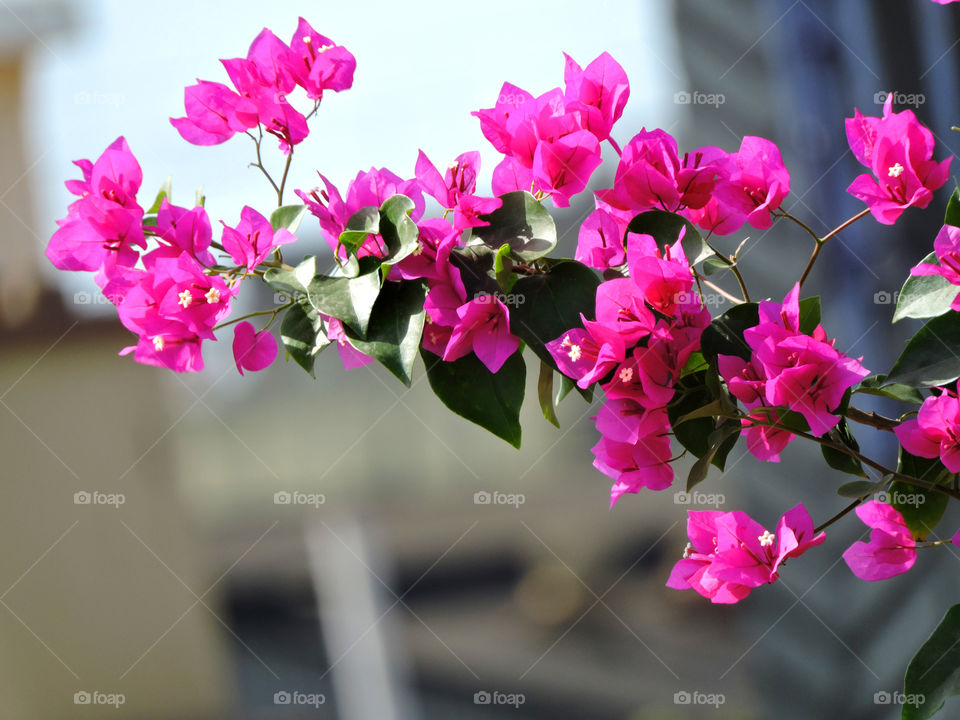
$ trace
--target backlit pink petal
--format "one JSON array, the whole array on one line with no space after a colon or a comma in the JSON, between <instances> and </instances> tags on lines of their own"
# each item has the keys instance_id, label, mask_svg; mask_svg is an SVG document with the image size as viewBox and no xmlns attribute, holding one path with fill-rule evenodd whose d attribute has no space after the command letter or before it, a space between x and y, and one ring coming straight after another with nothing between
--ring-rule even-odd
<instances>
[{"instance_id":1,"label":"backlit pink petal","mask_svg":"<svg viewBox=\"0 0 960 720\"><path fill-rule=\"evenodd\" d=\"M233 353L238 371L242 376L244 369L251 371L259 371L269 366L276 358L278 351L278 345L273 335L267 331L257 332L252 324L245 321L236 325L233 344Z\"/></svg>"}]
</instances>

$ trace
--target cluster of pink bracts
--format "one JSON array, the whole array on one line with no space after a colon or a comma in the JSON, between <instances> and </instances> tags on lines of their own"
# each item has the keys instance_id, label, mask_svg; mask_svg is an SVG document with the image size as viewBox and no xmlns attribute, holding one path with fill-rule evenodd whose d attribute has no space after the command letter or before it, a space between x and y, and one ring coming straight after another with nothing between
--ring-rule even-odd
<instances>
[{"instance_id":1,"label":"cluster of pink bracts","mask_svg":"<svg viewBox=\"0 0 960 720\"><path fill-rule=\"evenodd\" d=\"M600 381L607 400L595 419L601 439L594 449L596 467L614 480L611 504L626 493L667 489L674 478L667 406L682 372L710 321L680 242L661 250L652 236L626 231L634 216L654 208L677 213L711 234L727 235L744 227L769 228L791 186L777 146L764 138L746 137L736 153L705 146L680 156L675 139L662 130L640 131L621 149L611 135L630 94L624 69L605 52L584 68L567 56L563 86L537 96L505 83L494 107L476 112L483 134L504 156L491 177L494 196L525 189L561 208L586 188L601 159L601 144L606 140L619 156L613 187L595 193L596 209L581 226L576 259L596 269L626 268L628 275L599 284L594 315L546 345L561 371L585 389ZM260 274L279 248L297 239L250 207L243 208L236 226L224 225L217 244L204 207L177 207L165 199L148 213L137 200L143 173L124 139L119 137L95 162L77 161L84 178L65 184L77 197L48 244L47 256L59 269L90 272L138 343L124 350L140 362L184 372L203 369L202 346L225 321L244 278ZM323 189L297 190L334 252L345 258L340 237L354 213L401 193L414 203L410 217L419 226L419 250L391 267L389 279L424 279L428 285L423 347L449 362L472 352L495 373L521 344L510 331L510 309L495 296L469 297L451 254L502 200L477 194L479 152L463 153L440 172L421 150L410 180L382 168L359 173L343 194L322 174ZM308 135L308 117L295 110L286 97L300 86L317 109L324 92L350 89L356 64L352 53L315 32L302 17L289 46L265 28L244 58L222 61L234 87L203 80L185 90L186 117L170 120L186 141L199 145L220 144L238 133L274 135L287 154ZM749 450L760 459L775 462L793 434L777 427L777 409L785 407L802 415L816 437L837 425L836 409L846 391L868 374L859 361L836 350L821 326L807 334L800 330L798 285L781 302L760 303L760 324L746 331L751 358L719 356L719 374L750 414L743 424ZM669 587L693 589L717 603L737 602L759 585L775 581L781 564L823 541L803 505L784 514L773 534L741 512L689 512L689 548L670 576ZM859 176L849 188L882 223L893 224L907 206L926 207L947 178L950 161L933 162L933 136L910 111L893 113L889 98L880 117L865 117L857 111L846 127L851 150L872 173ZM917 545L894 508L871 501L856 510L872 531L870 543L856 543L844 556L857 576L874 581L908 570L915 560ZM952 472L960 471L960 412L956 396L945 390L925 402L918 418L896 428L903 446L920 457L940 457ZM264 369L277 357L277 342L269 331L243 321L235 326L233 349L238 371ZM960 287L960 229L945 227L934 246L941 265L919 265L914 274L939 274ZM350 345L339 320L321 316L348 369L373 361ZM383 239L370 234L356 255L385 255ZM444 209L443 217L424 219L426 194ZM211 248L228 257L234 266L218 265Z\"/></svg>"}]
</instances>

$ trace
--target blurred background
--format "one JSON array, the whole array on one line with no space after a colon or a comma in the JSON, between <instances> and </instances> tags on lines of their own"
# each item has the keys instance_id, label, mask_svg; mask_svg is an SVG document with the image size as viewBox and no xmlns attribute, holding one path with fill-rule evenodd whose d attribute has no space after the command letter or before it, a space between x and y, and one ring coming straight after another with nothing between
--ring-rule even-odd
<instances>
[{"instance_id":1,"label":"blurred background","mask_svg":"<svg viewBox=\"0 0 960 720\"><path fill-rule=\"evenodd\" d=\"M742 443L691 499L665 492L629 496L608 510L609 481L591 468L596 406L572 396L560 407L561 431L543 421L533 401L524 409L524 447L519 452L445 411L419 375L409 391L376 366L346 374L333 350L321 355L315 382L292 363L240 379L226 343L209 348L205 372L184 378L116 356L131 340L86 275L54 272L42 252L71 198L61 183L78 174L71 161L96 156L118 135L125 135L144 169L144 198L172 175L174 201L186 205L202 187L211 217L234 224L242 204L271 208L271 190L249 164L253 150L243 137L211 149L186 145L166 120L182 114L182 91L197 78L224 80L217 59L241 56L262 26L288 39L300 14L359 58L354 89L328 97L295 159L289 186L310 189L321 171L339 185L375 164L409 178L420 147L440 166L469 148L482 150L487 175L497 160L469 111L492 106L505 79L536 94L562 84L564 50L584 65L605 49L620 61L633 83L630 103L614 134L622 145L642 127L667 129L685 150L712 143L733 151L745 134L778 142L794 184L784 208L825 232L862 208L844 189L861 170L846 146L843 117L881 114L883 92L893 90L938 136L937 159L959 149L960 13L925 0L596 0L590 3L313 2L66 0L0 0L0 479L0 715L11 718L250 719L315 717L360 720L511 717L565 719L899 717L892 699L910 657L956 597L954 557L924 554L910 574L873 587L854 579L838 556L863 530L853 521L835 526L824 549L785 569L781 582L730 608L663 587L684 548L686 509L746 509L767 525L801 499L820 523L846 503L832 492L849 478L824 466L817 452L794 442L779 466L745 461ZM889 368L913 328L888 325L906 269L930 251L951 188L947 186L926 212L909 209L894 228L863 219L829 245L808 289L825 295L824 325L842 348L876 372ZM783 222L748 239L742 264L758 296L782 297L810 253L809 237ZM564 251L572 254L580 221L593 207L587 194L557 217ZM300 232L304 253L323 251L319 231L308 218ZM864 433L860 445L887 460L896 451ZM593 186L609 186L615 167L608 157ZM951 536L960 518L947 516L942 534Z\"/></svg>"}]
</instances>

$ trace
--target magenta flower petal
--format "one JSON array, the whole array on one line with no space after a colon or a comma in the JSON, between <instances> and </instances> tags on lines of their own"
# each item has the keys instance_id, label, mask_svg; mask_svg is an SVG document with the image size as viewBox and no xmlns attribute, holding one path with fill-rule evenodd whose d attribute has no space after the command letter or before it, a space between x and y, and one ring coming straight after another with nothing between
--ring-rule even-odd
<instances>
[{"instance_id":1,"label":"magenta flower petal","mask_svg":"<svg viewBox=\"0 0 960 720\"><path fill-rule=\"evenodd\" d=\"M872 528L869 542L856 542L844 552L843 557L853 573L858 577L866 581L876 581L885 579L907 572L914 564L917 556L915 541L906 525L901 513L891 506L877 501L869 501L856 508L857 515L868 527Z\"/></svg>"},{"instance_id":2,"label":"magenta flower petal","mask_svg":"<svg viewBox=\"0 0 960 720\"><path fill-rule=\"evenodd\" d=\"M238 371L242 376L244 369L251 371L260 371L272 364L278 353L277 341L272 334L266 331L257 332L251 323L246 321L238 324L235 329L233 344L233 353Z\"/></svg>"}]
</instances>

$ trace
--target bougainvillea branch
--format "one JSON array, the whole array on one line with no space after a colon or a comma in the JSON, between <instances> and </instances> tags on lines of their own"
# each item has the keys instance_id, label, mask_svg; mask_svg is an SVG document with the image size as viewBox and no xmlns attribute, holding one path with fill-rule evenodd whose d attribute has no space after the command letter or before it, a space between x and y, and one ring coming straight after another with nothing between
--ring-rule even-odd
<instances>
[{"instance_id":1,"label":"bougainvillea branch","mask_svg":"<svg viewBox=\"0 0 960 720\"><path fill-rule=\"evenodd\" d=\"M46 249L51 263L65 271L90 272L136 340L120 354L180 373L203 370L203 345L231 326L238 373L263 371L280 355L273 322L286 356L312 375L317 354L334 344L347 370L378 362L409 387L419 356L433 391L447 408L518 447L528 359L538 371L538 402L547 420L559 425L554 407L574 390L589 401L601 392L593 466L611 479L610 505L627 495L676 487L679 458L692 458L683 486L688 492L724 465L740 437L757 461L775 463L796 438L819 444L828 467L859 478L836 489L848 503L817 528L802 502L785 512L770 530L740 511L689 511L687 525L690 542L666 583L722 605L742 601L754 590L777 580L786 563L808 552L833 552L824 530L855 513L871 534L841 554L854 575L872 582L910 571L920 550L954 541L930 539L950 500L960 500L960 357L951 349L960 345L960 194L954 192L933 248L907 275L892 320L925 319L889 372L871 375L862 358L843 353L821 323L821 299L800 294L826 243L866 215L891 226L910 208L928 208L947 179L952 158L937 160L933 134L909 110L894 112L891 92L879 118L854 112L844 126L853 156L866 168L847 188L866 207L822 236L782 207L792 180L774 141L748 135L732 151L713 146L684 149L664 130L631 129L623 145L614 139L631 92L625 71L607 52L584 66L565 55L563 85L537 95L505 82L493 106L475 111L481 133L503 157L490 175L491 197L481 193L479 152L436 161L420 149L412 178L376 167L360 172L341 189L319 170L317 187L295 189L301 204L283 205L294 148L307 139L324 95L352 88L355 56L301 20L288 44L266 29L252 43L245 57L221 61L231 84L202 80L184 90L185 116L170 121L184 139L197 146L220 144L241 133L253 139L256 167L275 191L278 205L267 216L248 205L221 222L218 241L201 199L193 208L174 205L167 186L146 209L141 202L142 169L121 136L94 161L78 160L81 177L65 183L74 200ZM726 238L749 227L766 231L782 220L794 222L811 236L815 247L801 275L782 288L783 299L754 301L738 262L746 238L724 250ZM563 208L584 191L603 160L604 141L614 152L614 185L593 192L595 208L580 225L575 258L556 257L557 231L548 207ZM273 306L231 319L233 299L252 281L264 283L283 298ZM863 453L850 424L899 444L896 468ZM296 233L304 219L317 225L330 254L284 261L298 249ZM883 396L906 407L898 419L850 405L853 393ZM931 689L918 671L906 677L918 696L945 697L960 690L946 683ZM276 138L284 164L279 183L266 168L264 138ZM952 611L933 637L960 640L960 614ZM730 293L710 276L732 274L743 297ZM704 287L731 307L711 314ZM905 717L929 717L938 706L904 708Z\"/></svg>"}]
</instances>

